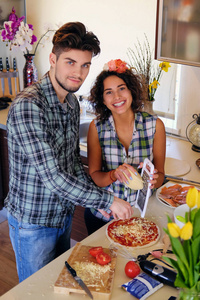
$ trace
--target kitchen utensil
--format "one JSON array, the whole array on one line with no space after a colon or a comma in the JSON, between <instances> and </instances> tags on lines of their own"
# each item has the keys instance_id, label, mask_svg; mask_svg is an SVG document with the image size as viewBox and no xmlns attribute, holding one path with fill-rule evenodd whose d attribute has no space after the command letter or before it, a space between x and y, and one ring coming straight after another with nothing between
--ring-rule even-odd
<instances>
[{"instance_id":1,"label":"kitchen utensil","mask_svg":"<svg viewBox=\"0 0 200 300\"><path fill-rule=\"evenodd\" d=\"M67 261L65 261L65 266L66 266L68 270L76 281L92 300L93 298L93 297L90 291L86 285L78 275L77 277L77 274L75 270L71 267Z\"/></svg>"},{"instance_id":2,"label":"kitchen utensil","mask_svg":"<svg viewBox=\"0 0 200 300\"><path fill-rule=\"evenodd\" d=\"M189 185L193 185L198 186L200 187L200 182L189 180L182 178L181 178L174 176L169 176L165 178L167 179L165 180L169 180L175 182L185 183Z\"/></svg>"},{"instance_id":3,"label":"kitchen utensil","mask_svg":"<svg viewBox=\"0 0 200 300\"><path fill-rule=\"evenodd\" d=\"M130 252L127 250L123 248L111 243L109 247L111 249L117 249L117 251L118 255L119 255L124 258L130 260L137 261L137 258L132 256Z\"/></svg>"}]
</instances>

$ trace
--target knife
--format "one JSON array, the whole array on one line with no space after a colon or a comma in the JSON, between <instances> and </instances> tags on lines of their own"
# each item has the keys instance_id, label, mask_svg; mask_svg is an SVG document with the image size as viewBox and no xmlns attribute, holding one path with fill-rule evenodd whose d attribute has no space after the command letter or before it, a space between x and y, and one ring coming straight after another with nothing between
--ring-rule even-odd
<instances>
[{"instance_id":1,"label":"knife","mask_svg":"<svg viewBox=\"0 0 200 300\"><path fill-rule=\"evenodd\" d=\"M196 182L196 181L189 180L182 178L173 176L167 175L166 179L169 180L176 182L192 184L195 185L200 186L200 182Z\"/></svg>"},{"instance_id":2,"label":"knife","mask_svg":"<svg viewBox=\"0 0 200 300\"><path fill-rule=\"evenodd\" d=\"M90 291L86 285L82 280L81 278L77 276L76 271L69 265L67 261L65 261L65 265L68 270L73 277L76 281L87 294L92 300L93 298L93 297Z\"/></svg>"}]
</instances>

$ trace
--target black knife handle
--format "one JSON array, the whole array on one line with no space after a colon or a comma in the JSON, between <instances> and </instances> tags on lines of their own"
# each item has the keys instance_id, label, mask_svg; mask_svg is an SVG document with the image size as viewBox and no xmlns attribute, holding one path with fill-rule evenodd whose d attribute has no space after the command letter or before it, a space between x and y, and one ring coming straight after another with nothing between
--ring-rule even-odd
<instances>
[{"instance_id":1,"label":"black knife handle","mask_svg":"<svg viewBox=\"0 0 200 300\"><path fill-rule=\"evenodd\" d=\"M69 265L67 261L65 261L65 265L72 275L73 277L77 276L76 271Z\"/></svg>"},{"instance_id":2,"label":"black knife handle","mask_svg":"<svg viewBox=\"0 0 200 300\"><path fill-rule=\"evenodd\" d=\"M164 284L174 287L174 283L176 278L177 273L171 270L160 265L159 265L147 260L143 260L145 261L140 261L139 264L142 270L149 275L150 275L156 278L156 279Z\"/></svg>"},{"instance_id":3,"label":"black knife handle","mask_svg":"<svg viewBox=\"0 0 200 300\"><path fill-rule=\"evenodd\" d=\"M9 71L10 69L10 67L8 57L6 57L6 70Z\"/></svg>"},{"instance_id":4,"label":"black knife handle","mask_svg":"<svg viewBox=\"0 0 200 300\"><path fill-rule=\"evenodd\" d=\"M13 60L13 70L16 71L17 67L16 63L16 59L14 57Z\"/></svg>"},{"instance_id":5,"label":"black knife handle","mask_svg":"<svg viewBox=\"0 0 200 300\"><path fill-rule=\"evenodd\" d=\"M0 57L0 71L3 71L3 66L2 57Z\"/></svg>"}]
</instances>

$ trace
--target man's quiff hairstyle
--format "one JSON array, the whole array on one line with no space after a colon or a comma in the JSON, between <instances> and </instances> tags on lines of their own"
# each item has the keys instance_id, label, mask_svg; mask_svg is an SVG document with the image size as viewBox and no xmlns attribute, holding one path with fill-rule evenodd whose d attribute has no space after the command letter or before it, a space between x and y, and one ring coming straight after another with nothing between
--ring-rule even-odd
<instances>
[{"instance_id":1,"label":"man's quiff hairstyle","mask_svg":"<svg viewBox=\"0 0 200 300\"><path fill-rule=\"evenodd\" d=\"M92 55L95 56L99 54L100 52L100 43L98 39L93 33L94 32L88 32L86 29L85 25L79 22L70 22L65 24L56 31L53 38L52 43L53 41L53 47L52 52L57 55L56 56L58 60L60 54L64 51L72 49L76 49L84 51L88 51L92 52Z\"/></svg>"}]
</instances>

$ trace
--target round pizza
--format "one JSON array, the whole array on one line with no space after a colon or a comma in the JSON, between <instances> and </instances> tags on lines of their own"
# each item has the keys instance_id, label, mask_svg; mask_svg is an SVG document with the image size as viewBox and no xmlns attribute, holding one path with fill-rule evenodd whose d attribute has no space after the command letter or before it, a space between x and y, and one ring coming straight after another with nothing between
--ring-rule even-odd
<instances>
[{"instance_id":1,"label":"round pizza","mask_svg":"<svg viewBox=\"0 0 200 300\"><path fill-rule=\"evenodd\" d=\"M126 247L141 247L150 246L156 243L158 240L160 236L160 232L158 227L154 222L150 221L145 218L137 217L132 217L132 218L125 220L115 220L107 226L107 228L106 233L109 240L116 243Z\"/></svg>"}]
</instances>

